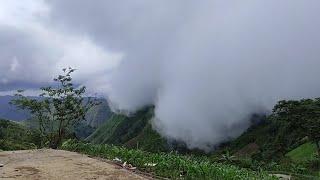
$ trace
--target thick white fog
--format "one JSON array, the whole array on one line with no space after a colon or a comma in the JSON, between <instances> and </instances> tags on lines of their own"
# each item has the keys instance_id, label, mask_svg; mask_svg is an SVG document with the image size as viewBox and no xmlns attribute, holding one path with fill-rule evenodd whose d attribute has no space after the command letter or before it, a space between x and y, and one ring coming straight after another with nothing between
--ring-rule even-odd
<instances>
[{"instance_id":1,"label":"thick white fog","mask_svg":"<svg viewBox=\"0 0 320 180\"><path fill-rule=\"evenodd\" d=\"M92 89L102 90L115 109L132 112L148 105L155 105L156 111L152 126L164 136L186 142L189 147L207 149L221 142L239 136L249 125L249 118L252 113L270 111L275 103L281 99L311 98L320 96L320 19L320 0L267 0L201 0L160 0L156 1L144 0L99 0L95 1L79 0L53 0L51 1L42 1L46 13L32 11L32 18L36 25L29 24L27 29L8 23L0 23L0 44L6 43L5 38L14 39L18 50L11 54L5 48L1 48L11 59L6 68L1 68L0 76L8 75L2 80L15 79L5 71L12 74L19 64L25 64L24 72L43 68L47 71L71 62L85 71L81 81ZM18 80L27 83L39 78L36 73L27 79L17 73ZM39 35L34 30L36 26L48 31L49 36ZM52 57L44 63L39 59L45 55ZM50 34L57 34L58 40L53 41ZM16 67L12 58L16 56L19 62ZM5 18L1 18L2 22L12 22ZM23 59L24 55L28 57L28 64ZM37 37L30 40L28 34ZM35 43L35 48L26 48ZM7 70L10 63L13 71ZM95 56L90 60L92 52ZM6 32L12 36L5 36Z\"/></svg>"},{"instance_id":2,"label":"thick white fog","mask_svg":"<svg viewBox=\"0 0 320 180\"><path fill-rule=\"evenodd\" d=\"M316 97L320 95L320 38L319 3L315 1L274 1L237 1L229 2L207 1L201 5L197 4L185 14L176 13L176 16L185 16L184 23L179 18L176 23L167 24L160 21L158 26L171 26L171 33L163 35L163 31L156 32L153 38L147 37L136 42L135 48L139 52L149 54L145 56L128 56L116 71L111 83L110 100L120 108L134 111L147 104L156 104L156 116L153 122L155 128L164 136L184 141L191 148L198 147L206 150L211 146L240 134L248 127L250 115L257 112L265 112L271 109L278 100L288 98ZM157 39L161 38L159 46Z\"/></svg>"}]
</instances>

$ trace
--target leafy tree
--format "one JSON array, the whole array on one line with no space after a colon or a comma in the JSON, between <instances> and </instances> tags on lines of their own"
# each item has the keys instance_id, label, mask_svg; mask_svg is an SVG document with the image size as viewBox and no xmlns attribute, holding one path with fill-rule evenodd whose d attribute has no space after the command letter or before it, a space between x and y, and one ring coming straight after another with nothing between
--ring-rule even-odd
<instances>
[{"instance_id":1,"label":"leafy tree","mask_svg":"<svg viewBox=\"0 0 320 180\"><path fill-rule=\"evenodd\" d=\"M289 100L291 101L279 101L277 105L275 106L273 111L275 116L280 120L286 121L290 124L290 128L295 129L299 129L303 135L308 136L311 141L317 145L318 153L320 156L320 98L315 99L303 99L299 101Z\"/></svg>"},{"instance_id":2,"label":"leafy tree","mask_svg":"<svg viewBox=\"0 0 320 180\"><path fill-rule=\"evenodd\" d=\"M64 138L70 135L75 125L81 121L85 120L86 112L94 106L98 105L99 101L95 98L85 98L83 97L86 91L86 86L77 87L73 84L71 74L76 70L70 67L63 69L63 74L55 78L54 81L57 85L52 87L52 86L41 88L42 93L39 98L30 98L23 95L23 91L19 89L15 99L10 102L19 108L29 110L37 121L39 130L41 135L41 145L48 143L49 147L55 149L60 145Z\"/></svg>"}]
</instances>

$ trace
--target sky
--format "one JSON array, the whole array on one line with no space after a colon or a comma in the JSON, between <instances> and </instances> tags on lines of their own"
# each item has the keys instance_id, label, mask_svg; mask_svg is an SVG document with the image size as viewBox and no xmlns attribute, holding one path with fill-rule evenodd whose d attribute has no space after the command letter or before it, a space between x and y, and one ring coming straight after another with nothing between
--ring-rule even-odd
<instances>
[{"instance_id":1,"label":"sky","mask_svg":"<svg viewBox=\"0 0 320 180\"><path fill-rule=\"evenodd\" d=\"M155 116L152 121L153 128L166 137L184 141L191 148L209 149L219 143L238 136L249 126L249 118L252 113L269 112L278 100L285 99L311 98L320 96L319 70L320 64L320 13L318 0L303 1L299 0L204 0L200 1L192 0L97 0L93 1L81 0L0 0L0 95L9 94L18 89L27 89L30 95L40 86L47 85L62 68L70 66L77 69L74 80L88 87L89 92L101 94L107 98L114 109L132 113L146 105L156 105Z\"/></svg>"}]
</instances>

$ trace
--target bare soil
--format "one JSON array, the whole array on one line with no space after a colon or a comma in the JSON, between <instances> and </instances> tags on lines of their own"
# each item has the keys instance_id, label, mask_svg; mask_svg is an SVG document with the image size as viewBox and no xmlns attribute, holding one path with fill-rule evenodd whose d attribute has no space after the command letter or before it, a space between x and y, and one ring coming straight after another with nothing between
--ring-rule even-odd
<instances>
[{"instance_id":1,"label":"bare soil","mask_svg":"<svg viewBox=\"0 0 320 180\"><path fill-rule=\"evenodd\" d=\"M151 179L121 168L119 166L96 159L91 158L85 155L67 151L46 149L40 150L16 151L0 152L0 164L5 165L0 168L0 179L9 180L13 179L20 180L65 180L106 180L138 180Z\"/></svg>"}]
</instances>

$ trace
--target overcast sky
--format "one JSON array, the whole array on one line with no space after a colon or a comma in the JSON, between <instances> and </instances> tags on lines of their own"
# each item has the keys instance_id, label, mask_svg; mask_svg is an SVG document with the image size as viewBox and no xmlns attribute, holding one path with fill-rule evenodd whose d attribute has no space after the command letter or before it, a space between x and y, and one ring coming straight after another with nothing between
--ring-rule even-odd
<instances>
[{"instance_id":1,"label":"overcast sky","mask_svg":"<svg viewBox=\"0 0 320 180\"><path fill-rule=\"evenodd\" d=\"M90 91L102 94L108 97L114 108L132 112L144 106L152 104L156 106L156 113L152 126L164 136L185 141L189 147L199 147L205 149L220 142L237 136L247 128L250 114L257 112L268 112L279 99L295 99L316 97L320 96L319 72L320 62L320 0L314 0L188 0L23 0L0 0L0 94L7 94L16 89L29 89L29 93L40 86L47 84L63 67L70 66L79 69L75 76L78 83L87 85Z\"/></svg>"},{"instance_id":2,"label":"overcast sky","mask_svg":"<svg viewBox=\"0 0 320 180\"><path fill-rule=\"evenodd\" d=\"M29 89L37 88L52 81L53 77L59 73L63 67L71 66L80 70L75 74L76 79L79 83L83 83L96 87L98 91L107 86L107 77L110 72L120 61L124 52L117 52L108 48L104 45L98 43L94 38L93 34L85 31L79 31L71 24L65 24L59 20L60 18L54 16L61 9L54 9L52 5L45 1L41 0L0 0L0 91L14 90L18 88ZM60 14L63 16L68 16L68 14ZM83 24L87 23L84 19Z\"/></svg>"}]
</instances>

